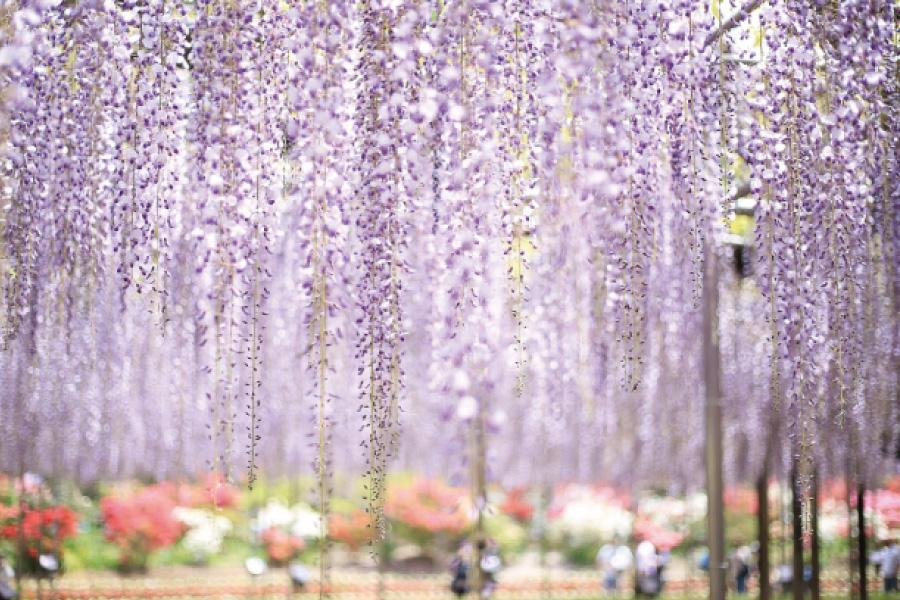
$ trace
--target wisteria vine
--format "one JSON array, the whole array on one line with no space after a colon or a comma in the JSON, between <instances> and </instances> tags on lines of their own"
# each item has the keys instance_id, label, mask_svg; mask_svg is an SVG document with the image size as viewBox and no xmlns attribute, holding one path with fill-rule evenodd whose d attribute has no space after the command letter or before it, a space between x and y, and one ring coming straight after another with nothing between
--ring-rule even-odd
<instances>
[{"instance_id":1,"label":"wisteria vine","mask_svg":"<svg viewBox=\"0 0 900 600\"><path fill-rule=\"evenodd\" d=\"M726 417L737 438L766 446L760 454L733 453L736 474L776 453L806 476L851 465L867 478L890 466L898 442L897 371L898 216L896 6L883 0L575 2L571 0L287 2L274 0L21 0L0 6L0 139L2 143L0 469L70 472L83 479L167 471L175 452L181 474L210 466L235 479L242 445L251 485L262 469L283 471L312 463L320 512L327 515L334 468L365 471L372 524L383 535L386 478L393 460L458 474L463 463L484 459L489 477L526 478L538 467L549 477L648 480L693 485L703 383L698 356L703 265L710 260L736 264L717 284L726 381L752 379L752 387L726 386ZM547 463L536 467L520 452L522 440L541 439ZM662 453L683 458L674 472L662 472L651 458ZM815 442L842 430L840 456ZM621 447L633 449L634 465L614 460ZM767 410L784 421L772 435Z\"/></svg>"}]
</instances>

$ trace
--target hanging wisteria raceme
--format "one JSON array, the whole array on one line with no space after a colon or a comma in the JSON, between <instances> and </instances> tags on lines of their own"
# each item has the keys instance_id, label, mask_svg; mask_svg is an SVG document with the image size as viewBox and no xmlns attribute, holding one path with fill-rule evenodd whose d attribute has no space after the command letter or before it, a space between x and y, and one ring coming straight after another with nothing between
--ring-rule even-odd
<instances>
[{"instance_id":1,"label":"hanging wisteria raceme","mask_svg":"<svg viewBox=\"0 0 900 600\"><path fill-rule=\"evenodd\" d=\"M192 33L191 74L199 104L192 110L189 142L200 167L196 174L198 192L195 235L201 260L197 273L210 275L212 286L205 311L197 318L211 315L215 349L213 361L213 442L218 448L216 461L226 473L232 458L236 416L240 398L244 397L249 483L255 480L260 407L261 354L264 307L268 294L271 212L284 187L283 158L287 112L287 35L291 27L284 9L276 2L253 5L213 2L197 6L197 21Z\"/></svg>"},{"instance_id":2,"label":"hanging wisteria raceme","mask_svg":"<svg viewBox=\"0 0 900 600\"><path fill-rule=\"evenodd\" d=\"M748 102L754 113L752 140L748 143L748 162L752 169L751 188L760 201L757 262L760 282L769 300L775 401L783 398L792 423L794 446L807 476L811 473L817 427L828 432L832 420L853 416L871 422L863 414L874 409L881 414L891 402L882 395L885 387L895 389L896 376L868 378L864 371L881 364L897 351L895 324L876 333L872 318L895 322L895 292L887 288L896 284L895 211L896 195L895 117L886 104L895 84L890 74L892 48L884 32L894 20L891 6L865 2L818 8L790 1L761 13L761 26L766 33L758 54L762 67L753 71L754 84ZM869 381L876 381L879 392L871 393ZM870 448L871 460L884 449ZM884 434L896 440L896 428Z\"/></svg>"},{"instance_id":3,"label":"hanging wisteria raceme","mask_svg":"<svg viewBox=\"0 0 900 600\"><path fill-rule=\"evenodd\" d=\"M705 262L719 261L720 328L728 474L738 480L764 468L851 471L870 480L891 466L898 439L897 384L898 203L895 6L876 0L833 3L684 0L645 2L530 0L440 2L223 0L126 2L23 0L0 7L0 139L3 143L0 266L4 344L0 362L0 470L71 474L82 480L139 475L188 476L208 467L252 483L262 469L275 473L315 472L318 509L326 514L335 470L364 472L373 527L383 533L386 476L392 462L469 480L480 495L485 478L513 483L597 478L686 488L699 484L703 394L700 294ZM538 444L546 459L538 466L522 446Z\"/></svg>"},{"instance_id":4,"label":"hanging wisteria raceme","mask_svg":"<svg viewBox=\"0 0 900 600\"><path fill-rule=\"evenodd\" d=\"M366 494L374 529L382 536L385 530L383 510L388 463L396 451L403 369L401 358L403 338L403 313L400 301L406 269L407 215L418 187L405 168L403 156L409 149L409 138L413 127L408 114L410 95L415 96L416 55L413 42L417 27L417 14L413 5L398 2L392 7L379 7L365 1L359 8L359 30L355 40L357 56L357 102L355 118L357 161L354 166L357 183L355 228L358 239L356 300L362 317L358 318L357 346L358 372L362 379L359 406L367 436L363 444L368 458Z\"/></svg>"},{"instance_id":5,"label":"hanging wisteria raceme","mask_svg":"<svg viewBox=\"0 0 900 600\"><path fill-rule=\"evenodd\" d=\"M286 98L288 110L286 133L287 164L285 168L285 184L288 195L299 207L298 236L289 238L298 245L304 273L302 292L309 300L302 317L308 342L306 367L309 377L308 400L315 428L312 465L317 479L316 500L320 514L329 514L332 479L332 440L335 421L333 403L338 397L331 382L338 359L336 347L347 319L343 316L349 304L348 295L349 281L346 225L351 217L352 191L346 178L352 175L351 167L341 158L354 150L345 126L349 113L345 82L352 70L349 46L353 33L347 25L349 18L339 5L318 1L297 13L292 25L308 30L310 34L294 46L286 57L290 79ZM328 548L320 556L320 579L326 582L328 574ZM321 540L327 540L327 518L320 521Z\"/></svg>"}]
</instances>

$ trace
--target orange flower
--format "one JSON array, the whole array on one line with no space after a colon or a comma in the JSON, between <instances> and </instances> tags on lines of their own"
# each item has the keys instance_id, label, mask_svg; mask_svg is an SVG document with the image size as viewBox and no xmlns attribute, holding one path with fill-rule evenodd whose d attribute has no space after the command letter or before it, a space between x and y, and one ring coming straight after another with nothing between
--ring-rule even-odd
<instances>
[{"instance_id":1,"label":"orange flower","mask_svg":"<svg viewBox=\"0 0 900 600\"><path fill-rule=\"evenodd\" d=\"M263 531L261 537L269 562L276 565L282 565L297 557L303 549L305 545L303 540L276 527L270 527Z\"/></svg>"},{"instance_id":2,"label":"orange flower","mask_svg":"<svg viewBox=\"0 0 900 600\"><path fill-rule=\"evenodd\" d=\"M470 518L464 506L465 493L462 489L449 486L437 480L417 479L408 484L393 485L389 486L385 507L385 513L388 517L413 528L423 530L430 533L444 532L453 534L462 532L469 524Z\"/></svg>"},{"instance_id":3,"label":"orange flower","mask_svg":"<svg viewBox=\"0 0 900 600\"><path fill-rule=\"evenodd\" d=\"M329 538L345 544L353 551L372 540L373 536L373 530L371 526L371 518L364 510L356 509L348 515L337 513L329 514L328 523Z\"/></svg>"}]
</instances>

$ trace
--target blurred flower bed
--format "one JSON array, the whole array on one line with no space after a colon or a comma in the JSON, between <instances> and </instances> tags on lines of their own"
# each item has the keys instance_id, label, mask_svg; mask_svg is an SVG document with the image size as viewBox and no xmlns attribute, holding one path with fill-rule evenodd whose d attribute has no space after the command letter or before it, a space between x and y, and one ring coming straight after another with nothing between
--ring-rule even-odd
<instances>
[{"instance_id":1,"label":"blurred flower bed","mask_svg":"<svg viewBox=\"0 0 900 600\"><path fill-rule=\"evenodd\" d=\"M35 476L18 479L0 476L0 553L32 574L41 555L53 555L66 570L103 569L134 573L165 565L240 565L249 556L261 556L274 568L296 561L314 564L326 538L345 565L372 560L364 549L373 540L369 517L362 505L359 481L346 481L332 499L326 521L315 508L312 480L261 481L252 489L211 476L192 482L119 483L80 490L64 482L46 482ZM529 488L490 489L484 510L486 534L498 545L505 565L514 563L519 556L540 551L554 554L571 566L592 566L601 545L617 540L627 543L650 539L660 550L687 555L702 544L706 503L704 495L671 496L652 492L632 493L606 485L569 484L543 491ZM385 509L391 535L378 549L396 565L410 564L413 569L443 570L453 552L474 532L477 510L467 489L438 480L400 473L389 480ZM820 530L824 555L839 556L846 546L848 512L845 487L841 481L824 482L819 494ZM870 534L877 540L900 535L900 477L866 495ZM750 489L728 489L725 498L729 543L733 546L752 542L755 532L756 495ZM779 523L786 492L772 483L769 510L775 537L784 533Z\"/></svg>"}]
</instances>

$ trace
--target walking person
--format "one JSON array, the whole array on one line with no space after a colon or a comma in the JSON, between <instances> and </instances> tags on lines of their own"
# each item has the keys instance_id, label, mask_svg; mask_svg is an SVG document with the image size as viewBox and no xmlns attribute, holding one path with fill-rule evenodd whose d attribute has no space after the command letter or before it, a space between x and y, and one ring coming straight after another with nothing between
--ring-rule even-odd
<instances>
[{"instance_id":1,"label":"walking person","mask_svg":"<svg viewBox=\"0 0 900 600\"><path fill-rule=\"evenodd\" d=\"M612 543L604 544L598 553L597 558L598 566L603 574L603 587L607 595L612 596L618 595L619 583L624 573L631 568L633 561L633 555L630 549L616 537Z\"/></svg>"},{"instance_id":2,"label":"walking person","mask_svg":"<svg viewBox=\"0 0 900 600\"><path fill-rule=\"evenodd\" d=\"M469 571L471 566L473 551L471 544L468 542L464 542L459 549L451 563L451 569L452 577L450 585L450 591L460 599L467 594L470 588L469 577Z\"/></svg>"},{"instance_id":3,"label":"walking person","mask_svg":"<svg viewBox=\"0 0 900 600\"><path fill-rule=\"evenodd\" d=\"M740 595L745 595L747 592L747 585L750 575L750 563L751 557L750 548L744 545L736 549L731 558L731 570L734 583L735 592Z\"/></svg>"},{"instance_id":4,"label":"walking person","mask_svg":"<svg viewBox=\"0 0 900 600\"><path fill-rule=\"evenodd\" d=\"M636 595L644 597L656 597L660 591L659 568L659 560L656 548L653 543L648 540L644 540L638 544L635 553L636 581Z\"/></svg>"},{"instance_id":5,"label":"walking person","mask_svg":"<svg viewBox=\"0 0 900 600\"><path fill-rule=\"evenodd\" d=\"M478 542L482 557L480 566L483 577L480 593L481 598L486 599L492 597L498 585L497 576L502 565L502 562L499 555L499 548L493 539L490 539L486 542L482 541Z\"/></svg>"},{"instance_id":6,"label":"walking person","mask_svg":"<svg viewBox=\"0 0 900 600\"><path fill-rule=\"evenodd\" d=\"M894 540L889 540L880 553L880 572L883 579L884 589L885 593L894 593L898 592L898 568L900 568L900 545Z\"/></svg>"}]
</instances>

